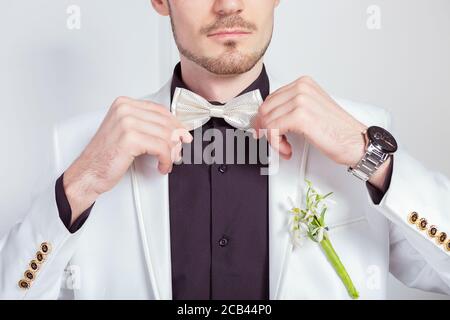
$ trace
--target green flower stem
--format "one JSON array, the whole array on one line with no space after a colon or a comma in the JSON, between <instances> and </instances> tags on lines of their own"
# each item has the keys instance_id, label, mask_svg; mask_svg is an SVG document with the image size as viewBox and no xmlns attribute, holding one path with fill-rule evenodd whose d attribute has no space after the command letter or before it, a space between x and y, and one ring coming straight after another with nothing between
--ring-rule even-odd
<instances>
[{"instance_id":1,"label":"green flower stem","mask_svg":"<svg viewBox=\"0 0 450 320\"><path fill-rule=\"evenodd\" d=\"M345 286L349 294L352 299L359 299L359 294L354 286L352 281L350 277L340 259L333 247L328 236L326 234L323 239L320 243L320 245L323 250L329 261L332 265Z\"/></svg>"}]
</instances>

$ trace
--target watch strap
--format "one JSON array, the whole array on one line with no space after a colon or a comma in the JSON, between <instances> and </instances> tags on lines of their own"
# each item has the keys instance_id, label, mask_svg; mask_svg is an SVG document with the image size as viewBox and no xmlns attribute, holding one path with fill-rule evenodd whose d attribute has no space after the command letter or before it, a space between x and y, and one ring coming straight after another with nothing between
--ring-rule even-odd
<instances>
[{"instance_id":1,"label":"watch strap","mask_svg":"<svg viewBox=\"0 0 450 320\"><path fill-rule=\"evenodd\" d=\"M360 179L367 182L370 178L378 169L389 157L389 153L384 152L378 147L374 144L369 141L367 130L361 133L364 136L366 148L365 147L366 151L364 155L354 168L350 167L348 168L348 172L350 172L355 176Z\"/></svg>"}]
</instances>

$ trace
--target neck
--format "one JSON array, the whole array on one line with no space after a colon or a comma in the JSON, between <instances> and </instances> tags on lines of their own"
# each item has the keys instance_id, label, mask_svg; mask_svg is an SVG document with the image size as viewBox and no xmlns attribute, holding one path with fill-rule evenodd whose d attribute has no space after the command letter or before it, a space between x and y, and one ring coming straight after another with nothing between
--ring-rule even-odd
<instances>
[{"instance_id":1,"label":"neck","mask_svg":"<svg viewBox=\"0 0 450 320\"><path fill-rule=\"evenodd\" d=\"M258 78L262 70L263 65L263 61L262 57L251 70L242 74L230 75L218 75L210 72L181 55L180 54L180 59L183 81L191 90L209 101L215 101L225 103L229 101L240 93Z\"/></svg>"}]
</instances>

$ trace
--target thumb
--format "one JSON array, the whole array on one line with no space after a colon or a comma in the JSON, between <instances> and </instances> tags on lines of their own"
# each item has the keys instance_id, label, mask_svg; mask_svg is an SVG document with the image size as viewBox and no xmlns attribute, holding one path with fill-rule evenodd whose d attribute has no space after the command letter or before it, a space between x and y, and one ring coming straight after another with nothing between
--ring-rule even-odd
<instances>
[{"instance_id":1,"label":"thumb","mask_svg":"<svg viewBox=\"0 0 450 320\"><path fill-rule=\"evenodd\" d=\"M264 135L263 130L261 126L261 123L259 115L257 115L255 119L253 124L253 128L255 131L253 132L253 136L255 139L259 139L260 138Z\"/></svg>"},{"instance_id":2,"label":"thumb","mask_svg":"<svg viewBox=\"0 0 450 320\"><path fill-rule=\"evenodd\" d=\"M279 130L268 130L266 136L267 134L267 139L272 148L273 148L280 154L283 159L288 160L291 158L292 154L292 147L288 140L287 139L286 135L282 135L278 134Z\"/></svg>"}]
</instances>

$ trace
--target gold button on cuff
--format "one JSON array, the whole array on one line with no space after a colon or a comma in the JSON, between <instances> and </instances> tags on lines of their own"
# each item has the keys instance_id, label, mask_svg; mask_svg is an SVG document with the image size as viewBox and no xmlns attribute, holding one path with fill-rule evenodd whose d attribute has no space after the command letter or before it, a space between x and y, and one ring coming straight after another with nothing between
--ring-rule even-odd
<instances>
[{"instance_id":1,"label":"gold button on cuff","mask_svg":"<svg viewBox=\"0 0 450 320\"><path fill-rule=\"evenodd\" d=\"M430 226L427 232L428 236L431 238L435 238L436 235L438 231L437 227L435 225L431 225L433 226Z\"/></svg>"},{"instance_id":2,"label":"gold button on cuff","mask_svg":"<svg viewBox=\"0 0 450 320\"><path fill-rule=\"evenodd\" d=\"M18 286L22 289L26 290L29 289L30 285L30 282L24 279L22 279L18 282Z\"/></svg>"},{"instance_id":3,"label":"gold button on cuff","mask_svg":"<svg viewBox=\"0 0 450 320\"><path fill-rule=\"evenodd\" d=\"M41 243L40 247L40 251L44 254L46 255L50 253L51 251L51 247L50 243L46 242L42 242L44 243Z\"/></svg>"},{"instance_id":4,"label":"gold button on cuff","mask_svg":"<svg viewBox=\"0 0 450 320\"><path fill-rule=\"evenodd\" d=\"M36 271L39 269L39 262L35 260L31 260L31 261L29 265L31 269L31 270Z\"/></svg>"},{"instance_id":5,"label":"gold button on cuff","mask_svg":"<svg viewBox=\"0 0 450 320\"><path fill-rule=\"evenodd\" d=\"M30 270L26 270L24 274L26 280L27 279L29 281L33 281L35 278L35 273L32 271Z\"/></svg>"},{"instance_id":6,"label":"gold button on cuff","mask_svg":"<svg viewBox=\"0 0 450 320\"><path fill-rule=\"evenodd\" d=\"M35 259L31 260L29 264L29 269L24 272L24 279L22 279L18 282L18 286L23 289L29 289L33 280L35 280L36 276L41 264L46 260L46 256L51 252L51 245L47 242L42 242L39 247L40 250L36 252L36 256Z\"/></svg>"},{"instance_id":7,"label":"gold button on cuff","mask_svg":"<svg viewBox=\"0 0 450 320\"><path fill-rule=\"evenodd\" d=\"M419 229L423 231L424 230L426 229L428 223L426 219L424 218L420 218L422 219L418 220L416 224Z\"/></svg>"},{"instance_id":8,"label":"gold button on cuff","mask_svg":"<svg viewBox=\"0 0 450 320\"><path fill-rule=\"evenodd\" d=\"M36 254L36 260L40 263L42 263L45 259L45 255L40 251L39 250Z\"/></svg>"},{"instance_id":9,"label":"gold button on cuff","mask_svg":"<svg viewBox=\"0 0 450 320\"><path fill-rule=\"evenodd\" d=\"M441 245L442 244L446 241L447 237L447 234L444 232L439 232L441 233L437 234L436 238L436 242Z\"/></svg>"},{"instance_id":10,"label":"gold button on cuff","mask_svg":"<svg viewBox=\"0 0 450 320\"><path fill-rule=\"evenodd\" d=\"M419 216L417 212L411 212L408 217L408 220L411 224L415 224L419 218Z\"/></svg>"},{"instance_id":11,"label":"gold button on cuff","mask_svg":"<svg viewBox=\"0 0 450 320\"><path fill-rule=\"evenodd\" d=\"M426 230L427 235L432 239L434 239L438 245L443 245L446 251L450 251L450 238L447 237L447 233L443 232L439 232L436 225L432 225L428 226L428 221L424 218L420 218L418 213L416 211L412 211L408 216L407 220L410 224L414 224L419 230L424 231Z\"/></svg>"},{"instance_id":12,"label":"gold button on cuff","mask_svg":"<svg viewBox=\"0 0 450 320\"><path fill-rule=\"evenodd\" d=\"M450 238L446 240L444 244L444 249L445 247L446 251L450 251Z\"/></svg>"}]
</instances>

